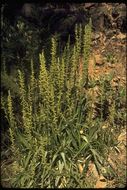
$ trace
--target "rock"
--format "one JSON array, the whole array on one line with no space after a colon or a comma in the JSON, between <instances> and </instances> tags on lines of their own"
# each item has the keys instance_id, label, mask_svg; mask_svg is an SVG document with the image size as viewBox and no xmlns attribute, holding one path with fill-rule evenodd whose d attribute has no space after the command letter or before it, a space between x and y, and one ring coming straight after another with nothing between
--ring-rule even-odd
<instances>
[{"instance_id":1,"label":"rock","mask_svg":"<svg viewBox=\"0 0 127 190\"><path fill-rule=\"evenodd\" d=\"M24 16L27 17L32 17L32 15L34 8L34 4L32 3L25 3L23 6L21 11Z\"/></svg>"},{"instance_id":2,"label":"rock","mask_svg":"<svg viewBox=\"0 0 127 190\"><path fill-rule=\"evenodd\" d=\"M117 38L118 37L114 36L113 35L112 40L116 42L117 40Z\"/></svg>"},{"instance_id":3,"label":"rock","mask_svg":"<svg viewBox=\"0 0 127 190\"><path fill-rule=\"evenodd\" d=\"M102 129L104 129L108 128L108 125L104 125L103 124Z\"/></svg>"},{"instance_id":4,"label":"rock","mask_svg":"<svg viewBox=\"0 0 127 190\"><path fill-rule=\"evenodd\" d=\"M113 19L115 19L119 16L119 12L115 9L113 9L112 14Z\"/></svg>"},{"instance_id":5,"label":"rock","mask_svg":"<svg viewBox=\"0 0 127 190\"><path fill-rule=\"evenodd\" d=\"M96 188L106 188L107 184L106 180L103 176L103 180L102 178L97 181L95 187Z\"/></svg>"},{"instance_id":6,"label":"rock","mask_svg":"<svg viewBox=\"0 0 127 190\"><path fill-rule=\"evenodd\" d=\"M92 19L92 21L93 27L95 31L103 31L104 29L104 17L103 13L99 13L101 14L97 14L91 15Z\"/></svg>"},{"instance_id":7,"label":"rock","mask_svg":"<svg viewBox=\"0 0 127 190\"><path fill-rule=\"evenodd\" d=\"M126 26L126 6L123 2L122 4L115 6L114 7L112 11L112 15L115 22L116 22L117 26L121 31L124 23ZM126 27L125 25L124 27Z\"/></svg>"},{"instance_id":8,"label":"rock","mask_svg":"<svg viewBox=\"0 0 127 190\"><path fill-rule=\"evenodd\" d=\"M85 3L85 7L86 9L90 8L96 4L94 3Z\"/></svg>"},{"instance_id":9,"label":"rock","mask_svg":"<svg viewBox=\"0 0 127 190\"><path fill-rule=\"evenodd\" d=\"M125 32L126 30L126 6L123 2L123 4L119 4L115 3L115 4L104 3L100 3L100 6L99 4L95 6L95 5L89 7L89 13L92 19L93 27L95 31L104 31L106 29L111 29L116 28L120 29L121 32Z\"/></svg>"},{"instance_id":10,"label":"rock","mask_svg":"<svg viewBox=\"0 0 127 190\"><path fill-rule=\"evenodd\" d=\"M93 34L92 40L93 39L94 40L98 40L100 37L100 33L97 33Z\"/></svg>"},{"instance_id":11,"label":"rock","mask_svg":"<svg viewBox=\"0 0 127 190\"><path fill-rule=\"evenodd\" d=\"M121 16L120 18L119 16L116 22L117 24L117 28L120 29L121 32L126 33L126 28L127 30L126 23L126 17L125 16Z\"/></svg>"},{"instance_id":12,"label":"rock","mask_svg":"<svg viewBox=\"0 0 127 190\"><path fill-rule=\"evenodd\" d=\"M82 174L83 170L83 168L82 164L79 163L78 166L80 174Z\"/></svg>"},{"instance_id":13,"label":"rock","mask_svg":"<svg viewBox=\"0 0 127 190\"><path fill-rule=\"evenodd\" d=\"M112 24L112 28L115 29L117 28L117 25L114 21Z\"/></svg>"},{"instance_id":14,"label":"rock","mask_svg":"<svg viewBox=\"0 0 127 190\"><path fill-rule=\"evenodd\" d=\"M113 80L113 82L118 82L120 79L120 77L115 77Z\"/></svg>"},{"instance_id":15,"label":"rock","mask_svg":"<svg viewBox=\"0 0 127 190\"><path fill-rule=\"evenodd\" d=\"M115 64L109 63L108 62L108 66L111 68L115 68Z\"/></svg>"},{"instance_id":16,"label":"rock","mask_svg":"<svg viewBox=\"0 0 127 190\"><path fill-rule=\"evenodd\" d=\"M113 88L118 87L118 83L116 82L111 82L111 85Z\"/></svg>"},{"instance_id":17,"label":"rock","mask_svg":"<svg viewBox=\"0 0 127 190\"><path fill-rule=\"evenodd\" d=\"M117 38L122 40L125 39L126 39L126 35L121 33L120 32L117 36Z\"/></svg>"},{"instance_id":18,"label":"rock","mask_svg":"<svg viewBox=\"0 0 127 190\"><path fill-rule=\"evenodd\" d=\"M102 56L99 54L95 55L94 54L95 60L95 64L99 66L103 65L104 64Z\"/></svg>"},{"instance_id":19,"label":"rock","mask_svg":"<svg viewBox=\"0 0 127 190\"><path fill-rule=\"evenodd\" d=\"M126 80L126 77L124 77L120 78L124 81Z\"/></svg>"},{"instance_id":20,"label":"rock","mask_svg":"<svg viewBox=\"0 0 127 190\"><path fill-rule=\"evenodd\" d=\"M112 30L108 30L107 32L106 30L106 38L109 39L112 37L115 37L113 36L114 34Z\"/></svg>"},{"instance_id":21,"label":"rock","mask_svg":"<svg viewBox=\"0 0 127 190\"><path fill-rule=\"evenodd\" d=\"M111 15L108 14L104 14L104 27L107 29L112 29L112 22Z\"/></svg>"},{"instance_id":22,"label":"rock","mask_svg":"<svg viewBox=\"0 0 127 190\"><path fill-rule=\"evenodd\" d=\"M91 174L93 174L96 179L100 178L99 177L99 176L98 172L94 163L90 161L88 166L88 170L86 175L87 177Z\"/></svg>"},{"instance_id":23,"label":"rock","mask_svg":"<svg viewBox=\"0 0 127 190\"><path fill-rule=\"evenodd\" d=\"M125 131L118 136L118 141L121 142L125 140L126 138L126 132Z\"/></svg>"}]
</instances>

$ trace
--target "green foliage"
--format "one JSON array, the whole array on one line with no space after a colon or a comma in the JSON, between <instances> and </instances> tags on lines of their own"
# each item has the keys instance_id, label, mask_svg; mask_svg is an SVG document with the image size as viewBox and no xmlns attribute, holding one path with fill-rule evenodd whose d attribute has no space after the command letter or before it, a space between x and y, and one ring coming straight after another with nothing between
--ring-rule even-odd
<instances>
[{"instance_id":1,"label":"green foliage","mask_svg":"<svg viewBox=\"0 0 127 190\"><path fill-rule=\"evenodd\" d=\"M6 11L8 5L4 4L2 6L1 18L2 16L1 25L1 31L2 35L1 42L1 46L2 52L1 57L2 71L4 67L4 64L7 69L7 74L10 74L14 76L12 77L16 77L15 75L15 71L19 68L28 72L30 69L30 65L29 63L31 59L32 59L37 62L38 62L38 56L40 49L39 51L40 45L39 47L40 39L40 31L34 25L27 21L21 16L17 17L17 20L16 18L15 22L13 26L5 16L4 18L3 12Z\"/></svg>"},{"instance_id":2,"label":"green foliage","mask_svg":"<svg viewBox=\"0 0 127 190\"><path fill-rule=\"evenodd\" d=\"M86 180L86 174L90 160L94 162L99 173L101 173L101 166L103 166L106 159L108 151L110 147L116 146L113 134L115 129L112 131L110 127L106 130L102 127L105 121L102 112L105 100L109 97L106 94L107 87L111 88L110 83L110 79L107 84L105 79L99 84L102 95L97 100L100 105L100 113L94 118L92 117L93 113L91 106L94 103L92 95L88 95L86 91L84 91L84 83L91 87L90 81L87 81L88 75L88 62L90 53L91 35L91 22L85 28L85 34L81 27L82 26L76 27L76 44L71 48L69 40L62 55L58 56L57 53L57 40L54 38L51 39L52 43L51 54L51 66L48 68L43 50L39 57L40 65L38 77L35 77L35 72L33 62L31 60L31 75L27 84L24 72L18 69L18 76L19 96L20 106L19 104L20 121L19 123L18 116L13 107L13 99L9 90L7 100L2 98L2 106L9 121L10 129L9 127L12 150L11 156L15 164L11 169L15 171L10 181L11 187L34 188L60 188L64 187L69 188L74 187L79 188L88 187ZM114 119L117 109L114 103L106 120L109 120L111 125L114 124ZM87 161L86 162L82 175L78 170L77 162L82 159ZM83 57L83 73L81 78L79 71L80 57ZM81 42L83 38L83 45ZM110 91L111 95L114 93Z\"/></svg>"},{"instance_id":3,"label":"green foliage","mask_svg":"<svg viewBox=\"0 0 127 190\"><path fill-rule=\"evenodd\" d=\"M107 53L106 57L106 61L109 63L113 64L117 62L116 57L111 53Z\"/></svg>"},{"instance_id":4,"label":"green foliage","mask_svg":"<svg viewBox=\"0 0 127 190\"><path fill-rule=\"evenodd\" d=\"M16 78L12 77L13 76L6 74L8 73L3 72L2 74L1 72L1 88L5 90L4 91L8 92L6 91L10 90L13 97L15 97L19 96L20 93L18 92L20 92L18 83L17 82ZM2 92L3 94L3 91Z\"/></svg>"},{"instance_id":5,"label":"green foliage","mask_svg":"<svg viewBox=\"0 0 127 190\"><path fill-rule=\"evenodd\" d=\"M84 45L83 52L83 62L84 60L83 69L83 80L82 84L86 86L87 88L88 82L88 62L90 53L91 41L91 35L92 29L91 31L92 26L92 22L91 19L89 25L86 25L85 27L84 38L83 43L84 41L83 47ZM84 83L85 80L85 85Z\"/></svg>"}]
</instances>

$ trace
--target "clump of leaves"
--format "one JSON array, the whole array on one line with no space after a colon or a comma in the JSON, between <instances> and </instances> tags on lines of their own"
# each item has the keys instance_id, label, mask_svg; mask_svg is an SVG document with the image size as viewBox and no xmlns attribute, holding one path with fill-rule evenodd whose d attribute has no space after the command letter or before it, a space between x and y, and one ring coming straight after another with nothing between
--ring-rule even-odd
<instances>
[{"instance_id":1,"label":"clump of leaves","mask_svg":"<svg viewBox=\"0 0 127 190\"><path fill-rule=\"evenodd\" d=\"M106 130L102 127L105 120L103 114L104 103L108 97L106 94L110 84L103 81L100 85L101 95L98 99L100 106L100 114L96 118L92 118L93 111L92 107L93 103L93 98L86 93L89 87L88 62L90 54L91 34L91 21L84 29L80 26L76 26L75 32L76 36L76 44L71 49L69 40L62 55L58 56L57 51L57 41L54 37L51 40L52 45L50 54L51 56L51 64L48 69L47 66L44 51L39 55L40 65L38 77L35 77L35 71L33 61L31 61L31 73L28 84L25 81L25 75L23 71L18 70L19 100L19 105L20 119L17 119L17 114L14 108L14 101L9 90L6 102L2 97L2 107L4 110L10 126L9 130L11 146L11 156L14 163L13 167L14 171L13 177L10 181L12 187L32 188L34 187L38 188L71 187L88 187L84 177L86 174L90 160L94 162L99 173L101 173L101 169L107 156L109 147L113 147L115 143L113 134L114 130L112 131L110 127ZM82 173L80 173L77 164L77 160L87 160ZM113 113L109 111L109 117L111 124L115 121L110 116ZM83 57L82 64L81 61L81 57Z\"/></svg>"}]
</instances>

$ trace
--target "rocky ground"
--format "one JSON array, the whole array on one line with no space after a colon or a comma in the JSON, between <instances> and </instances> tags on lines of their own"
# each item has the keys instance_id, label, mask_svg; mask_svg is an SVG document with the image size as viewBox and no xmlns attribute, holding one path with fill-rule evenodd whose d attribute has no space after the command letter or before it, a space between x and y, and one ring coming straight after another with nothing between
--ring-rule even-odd
<instances>
[{"instance_id":1,"label":"rocky ground","mask_svg":"<svg viewBox=\"0 0 127 190\"><path fill-rule=\"evenodd\" d=\"M112 80L112 88L117 87L118 83L126 88L126 34L122 32L117 28L115 30L111 28L107 31L97 32L99 31L97 31L93 33L93 45L91 53L91 55L89 63L89 74L91 78L100 80L100 78L110 74L114 74L114 76ZM119 144L119 149L117 153L113 151L109 154L109 158L108 159L111 166L118 175L118 176L120 176L115 179L107 179L103 176L99 176L97 172L94 164L92 162L89 166L89 169L88 176L92 176L95 180L96 177L95 188L117 187L119 187L119 181L122 180L125 182L127 178L126 173L127 166L126 159L126 131L125 127L124 129L118 138ZM112 4L111 7L109 5L108 9L112 8Z\"/></svg>"},{"instance_id":2,"label":"rocky ground","mask_svg":"<svg viewBox=\"0 0 127 190\"><path fill-rule=\"evenodd\" d=\"M86 7L91 13L93 18L94 28L95 29L92 35L92 46L90 58L89 63L89 68L88 70L89 74L89 78L97 80L101 80L101 77L105 77L107 75L113 74L113 78L111 82L112 88L115 88L119 84L126 88L126 37L124 21L122 23L122 19L124 19L124 14L125 4L113 3L108 4L104 2L95 13L94 10L97 5L94 3L86 3ZM117 177L113 179L108 178L104 175L99 175L93 162L89 164L89 169L87 175L88 181L93 182L95 188L110 188L123 187L127 180L126 169L127 169L126 154L126 128L125 126L121 133L118 137L118 141L119 143L117 152L112 150L109 155L108 159L110 167L117 173ZM85 164L85 160L84 163L79 165L79 170L82 174L83 168L83 164ZM94 88L92 93L96 94L97 89ZM101 18L97 16L101 14ZM104 9L104 15L102 13ZM103 167L102 170L106 170ZM99 20L96 22L97 18ZM122 24L120 25L120 20Z\"/></svg>"}]
</instances>

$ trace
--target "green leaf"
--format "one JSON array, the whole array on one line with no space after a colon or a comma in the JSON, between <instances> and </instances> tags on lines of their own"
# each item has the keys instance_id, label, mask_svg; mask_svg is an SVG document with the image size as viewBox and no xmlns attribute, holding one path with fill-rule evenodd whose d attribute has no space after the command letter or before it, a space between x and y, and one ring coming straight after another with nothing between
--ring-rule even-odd
<instances>
[{"instance_id":1,"label":"green leaf","mask_svg":"<svg viewBox=\"0 0 127 190\"><path fill-rule=\"evenodd\" d=\"M86 159L85 163L85 167L83 169L82 176L84 176L84 173L85 175L88 169L88 166L92 156L90 154L89 157Z\"/></svg>"},{"instance_id":2,"label":"green leaf","mask_svg":"<svg viewBox=\"0 0 127 190\"><path fill-rule=\"evenodd\" d=\"M28 165L32 155L30 150L28 153L28 156L26 158L24 168L26 169Z\"/></svg>"},{"instance_id":3,"label":"green leaf","mask_svg":"<svg viewBox=\"0 0 127 190\"><path fill-rule=\"evenodd\" d=\"M57 176L55 182L55 186L57 187L59 182L61 178L61 176Z\"/></svg>"},{"instance_id":4,"label":"green leaf","mask_svg":"<svg viewBox=\"0 0 127 190\"><path fill-rule=\"evenodd\" d=\"M30 149L31 149L31 147L29 143L26 139L24 135L23 137L23 134L17 133L17 138L20 144L21 143L25 148Z\"/></svg>"},{"instance_id":5,"label":"green leaf","mask_svg":"<svg viewBox=\"0 0 127 190\"><path fill-rule=\"evenodd\" d=\"M34 180L32 180L28 183L27 188L33 187L32 184L33 186Z\"/></svg>"},{"instance_id":6,"label":"green leaf","mask_svg":"<svg viewBox=\"0 0 127 190\"><path fill-rule=\"evenodd\" d=\"M66 167L66 163L65 154L66 153L62 152L60 153Z\"/></svg>"},{"instance_id":7,"label":"green leaf","mask_svg":"<svg viewBox=\"0 0 127 190\"><path fill-rule=\"evenodd\" d=\"M55 161L58 156L56 153L53 157L52 161L52 165L53 165Z\"/></svg>"},{"instance_id":8,"label":"green leaf","mask_svg":"<svg viewBox=\"0 0 127 190\"><path fill-rule=\"evenodd\" d=\"M79 150L75 155L73 158L73 159L77 157L82 151L84 148L84 150L90 145L88 143L84 142L83 142Z\"/></svg>"},{"instance_id":9,"label":"green leaf","mask_svg":"<svg viewBox=\"0 0 127 190\"><path fill-rule=\"evenodd\" d=\"M99 129L98 126L94 126L90 128L89 137L89 138L91 141L94 137L96 140L97 136L97 133Z\"/></svg>"},{"instance_id":10,"label":"green leaf","mask_svg":"<svg viewBox=\"0 0 127 190\"><path fill-rule=\"evenodd\" d=\"M71 144L72 142L72 144L76 150L80 147L77 146L76 139L74 137L73 133L72 135L72 130L68 129L67 128L67 133L69 137L70 141Z\"/></svg>"},{"instance_id":11,"label":"green leaf","mask_svg":"<svg viewBox=\"0 0 127 190\"><path fill-rule=\"evenodd\" d=\"M103 162L103 157L102 156L98 154L96 150L91 148L90 150L91 150L95 158L96 157L102 165Z\"/></svg>"},{"instance_id":12,"label":"green leaf","mask_svg":"<svg viewBox=\"0 0 127 190\"><path fill-rule=\"evenodd\" d=\"M60 173L62 172L64 165L63 161L62 164L60 160L58 162L59 165L58 165Z\"/></svg>"},{"instance_id":13,"label":"green leaf","mask_svg":"<svg viewBox=\"0 0 127 190\"><path fill-rule=\"evenodd\" d=\"M81 134L81 138L87 142L88 144L89 142L86 136L82 135Z\"/></svg>"}]
</instances>

